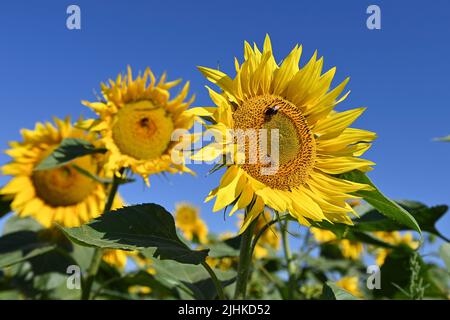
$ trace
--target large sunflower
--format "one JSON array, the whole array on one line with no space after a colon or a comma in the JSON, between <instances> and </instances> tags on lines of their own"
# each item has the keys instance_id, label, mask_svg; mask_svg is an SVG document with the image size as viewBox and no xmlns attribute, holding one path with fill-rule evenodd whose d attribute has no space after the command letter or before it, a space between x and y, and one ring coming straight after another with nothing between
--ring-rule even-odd
<instances>
[{"instance_id":1,"label":"large sunflower","mask_svg":"<svg viewBox=\"0 0 450 320\"><path fill-rule=\"evenodd\" d=\"M2 167L3 174L12 176L10 182L0 190L0 194L12 200L11 208L20 216L32 216L44 226L49 227L55 222L68 227L78 226L99 215L102 211L106 197L104 187L76 169L75 165L84 170L96 175L103 175L102 158L94 155L85 156L77 159L68 165L54 169L41 171L34 170L36 166L56 148L64 138L81 138L96 144L95 136L72 127L69 117L64 120L54 118L55 125L48 122L44 123L37 123L34 130L23 129L21 132L23 140L19 142L10 142L11 149L5 152L14 159Z\"/></svg>"},{"instance_id":2,"label":"large sunflower","mask_svg":"<svg viewBox=\"0 0 450 320\"><path fill-rule=\"evenodd\" d=\"M319 221L323 220L352 224L348 213L355 212L345 200L356 198L350 194L358 190L371 189L366 185L347 181L334 176L353 170L369 171L373 162L358 158L370 147L370 143L376 136L372 132L348 127L363 113L364 107L342 112L333 111L336 105L345 99L348 93L339 98L345 87L348 78L330 91L330 86L335 72L334 68L322 74L323 59L314 54L307 64L299 69L299 63L302 47L296 46L280 65L275 62L269 37L267 35L262 52L245 42L244 61L241 66L235 58L236 75L233 79L221 71L203 67L199 68L205 77L221 89L220 94L208 88L211 97L217 108L194 108L192 113L213 121L207 128L220 133L226 139L208 145L194 155L194 159L212 160L219 155L234 157L234 163L228 164L219 186L210 193L207 200L215 199L214 212L228 206L232 206L231 214L239 209L247 208L247 214L241 232L261 213L266 205L280 212L287 212L304 225L310 225L310 220ZM258 161L251 163L235 159L242 156L235 136L228 134L229 129L235 130L262 129L279 129L279 159L276 163L270 151L261 157L262 147L259 134L253 137L257 140L257 150L249 150L249 144L244 146L246 159L256 154ZM276 171L263 171L269 167L278 167ZM273 162L268 164L267 158Z\"/></svg>"},{"instance_id":3,"label":"large sunflower","mask_svg":"<svg viewBox=\"0 0 450 320\"><path fill-rule=\"evenodd\" d=\"M98 115L99 119L84 122L82 127L100 133L106 147L110 151L106 166L107 170L117 171L122 168L131 168L133 172L142 176L148 184L148 175L165 171L170 173L185 172L191 172L184 164L184 160L177 157L176 162L172 157L172 152L177 143L171 139L175 129L190 129L193 124L193 115L185 111L194 100L194 96L185 102L189 89L189 81L185 84L180 93L175 98L170 99L169 90L179 84L181 80L166 82L166 74L164 73L158 82L148 67L144 73L133 79L131 68L128 66L128 73L124 77L120 73L115 81L110 80L108 84L101 84L104 101L94 102L82 101L85 105L89 107Z\"/></svg>"}]
</instances>

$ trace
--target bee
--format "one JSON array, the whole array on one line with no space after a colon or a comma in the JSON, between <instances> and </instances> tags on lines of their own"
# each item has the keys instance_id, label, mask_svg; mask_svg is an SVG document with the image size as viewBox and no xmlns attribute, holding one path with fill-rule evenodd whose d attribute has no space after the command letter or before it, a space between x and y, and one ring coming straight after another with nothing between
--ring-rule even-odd
<instances>
[{"instance_id":1,"label":"bee","mask_svg":"<svg viewBox=\"0 0 450 320\"><path fill-rule=\"evenodd\" d=\"M274 114L275 116L280 108L280 106L276 105L272 107L269 107L265 112L266 121L270 120L270 119Z\"/></svg>"}]
</instances>

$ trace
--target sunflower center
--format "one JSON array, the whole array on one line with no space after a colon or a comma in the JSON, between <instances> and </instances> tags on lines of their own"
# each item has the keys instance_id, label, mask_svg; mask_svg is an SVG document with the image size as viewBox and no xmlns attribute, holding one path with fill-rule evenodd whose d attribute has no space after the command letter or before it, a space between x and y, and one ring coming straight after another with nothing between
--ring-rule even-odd
<instances>
[{"instance_id":1,"label":"sunflower center","mask_svg":"<svg viewBox=\"0 0 450 320\"><path fill-rule=\"evenodd\" d=\"M315 140L306 119L299 108L290 102L278 96L264 95L249 99L236 109L233 115L235 129L267 129L267 142L260 141L260 134L257 135L258 162L254 163L245 162L242 167L246 172L259 181L275 189L288 190L294 187L301 186L306 180L314 164L316 152ZM249 159L249 144L245 143L246 159ZM278 134L278 139L273 140L277 143L272 144L272 138L273 134ZM263 168L275 168L275 170L264 171ZM266 152L265 159L261 159L264 152Z\"/></svg>"},{"instance_id":2,"label":"sunflower center","mask_svg":"<svg viewBox=\"0 0 450 320\"><path fill-rule=\"evenodd\" d=\"M171 135L174 128L174 124L171 116L166 112L164 108L154 106L152 102L147 100L126 104L118 113L118 117L117 121L114 125L112 134L114 142L122 153L139 160L150 160L160 157L167 149L171 141Z\"/></svg>"},{"instance_id":3,"label":"sunflower center","mask_svg":"<svg viewBox=\"0 0 450 320\"><path fill-rule=\"evenodd\" d=\"M83 201L93 192L96 187L95 181L87 176L79 172L73 165L93 174L96 174L96 166L91 156L85 156L75 160L69 165L49 170L35 171L32 175L32 179L36 192L37 196L49 205L54 207L63 206L69 206L74 205Z\"/></svg>"},{"instance_id":4,"label":"sunflower center","mask_svg":"<svg viewBox=\"0 0 450 320\"><path fill-rule=\"evenodd\" d=\"M177 221L178 223L185 226L194 224L197 220L197 213L195 210L188 208L181 208L177 213L177 217L176 215Z\"/></svg>"}]
</instances>

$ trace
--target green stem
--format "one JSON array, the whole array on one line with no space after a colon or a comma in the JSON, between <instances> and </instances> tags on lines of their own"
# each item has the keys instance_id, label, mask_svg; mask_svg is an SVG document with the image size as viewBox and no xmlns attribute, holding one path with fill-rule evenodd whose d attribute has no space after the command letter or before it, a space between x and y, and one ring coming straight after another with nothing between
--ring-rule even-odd
<instances>
[{"instance_id":1,"label":"green stem","mask_svg":"<svg viewBox=\"0 0 450 320\"><path fill-rule=\"evenodd\" d=\"M202 265L206 270L209 274L213 282L217 292L218 296L220 300L226 300L226 299L223 288L215 273L211 268L206 262L201 262Z\"/></svg>"},{"instance_id":2,"label":"green stem","mask_svg":"<svg viewBox=\"0 0 450 320\"><path fill-rule=\"evenodd\" d=\"M284 283L277 278L272 275L264 266L260 266L259 268L261 272L269 281L275 285L281 296L283 296L283 293Z\"/></svg>"},{"instance_id":3,"label":"green stem","mask_svg":"<svg viewBox=\"0 0 450 320\"><path fill-rule=\"evenodd\" d=\"M99 269L102 259L104 251L102 248L96 248L93 255L92 259L87 271L87 277L83 287L81 299L84 300L89 300L92 287L94 281ZM103 213L110 211L113 205L114 200L117 193L120 182L120 178L115 175L113 181ZM124 173L122 168L119 172L120 176Z\"/></svg>"},{"instance_id":4,"label":"green stem","mask_svg":"<svg viewBox=\"0 0 450 320\"><path fill-rule=\"evenodd\" d=\"M90 298L90 294L94 280L100 266L103 254L103 249L99 248L96 248L92 259L87 272L88 274L82 290L82 295L81 299L84 300L89 300Z\"/></svg>"},{"instance_id":5,"label":"green stem","mask_svg":"<svg viewBox=\"0 0 450 320\"><path fill-rule=\"evenodd\" d=\"M234 299L246 299L246 294L247 282L249 278L250 272L250 268L252 260L252 240L254 231L256 224L256 218L247 228L242 235L240 247L240 252L238 268L237 275L237 279L234 297Z\"/></svg>"},{"instance_id":6,"label":"green stem","mask_svg":"<svg viewBox=\"0 0 450 320\"><path fill-rule=\"evenodd\" d=\"M289 287L288 294L288 299L292 299L293 297L293 293L295 289L295 278L296 270L293 260L290 248L288 236L288 225L289 221L287 219L283 225L280 221L283 248L286 261L288 270L288 274L289 278L288 283Z\"/></svg>"},{"instance_id":7,"label":"green stem","mask_svg":"<svg viewBox=\"0 0 450 320\"><path fill-rule=\"evenodd\" d=\"M282 221L289 218L287 217L289 216L285 215L283 216L278 218L270 221L260 229L259 233L255 234L255 236L252 243L252 255L256 247L257 243L260 238L265 232L269 230L272 225Z\"/></svg>"}]
</instances>

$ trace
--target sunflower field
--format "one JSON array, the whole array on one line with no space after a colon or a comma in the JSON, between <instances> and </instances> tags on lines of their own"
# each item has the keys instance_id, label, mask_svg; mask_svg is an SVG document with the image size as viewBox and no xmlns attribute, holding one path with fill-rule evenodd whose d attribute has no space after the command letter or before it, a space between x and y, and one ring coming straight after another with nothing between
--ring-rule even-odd
<instances>
[{"instance_id":1,"label":"sunflower field","mask_svg":"<svg viewBox=\"0 0 450 320\"><path fill-rule=\"evenodd\" d=\"M199 66L210 100L209 105L198 105L189 82L173 79L166 72L159 75L150 68L140 71L128 66L125 71L100 84L96 97L87 92L82 103L91 116L81 118L81 113L36 123L34 128L20 130L20 140L10 142L5 152L10 161L1 164L1 173L8 180L0 189L0 214L5 220L0 238L0 299L87 300L180 299L185 300L267 300L450 299L450 235L435 225L448 211L448 205L427 206L418 199L392 200L371 181L377 174L373 162L363 154L377 141L377 133L353 125L367 108L341 109L348 95L348 78L334 85L336 68L325 69L323 57L316 52L300 64L304 47L297 45L284 57L275 57L271 39L267 34L262 44L244 43L242 56L234 58L234 70ZM159 194L151 183L155 176L181 174L194 177L199 164L209 166L208 178L218 185L200 200L212 203L212 211L223 216L231 231L218 233L205 219L210 213L190 202L174 203L175 211L144 199L132 203L121 193L121 189L140 182L152 194ZM450 139L445 137L429 143L444 144ZM173 189L173 193L187 193L191 191Z\"/></svg>"}]
</instances>

